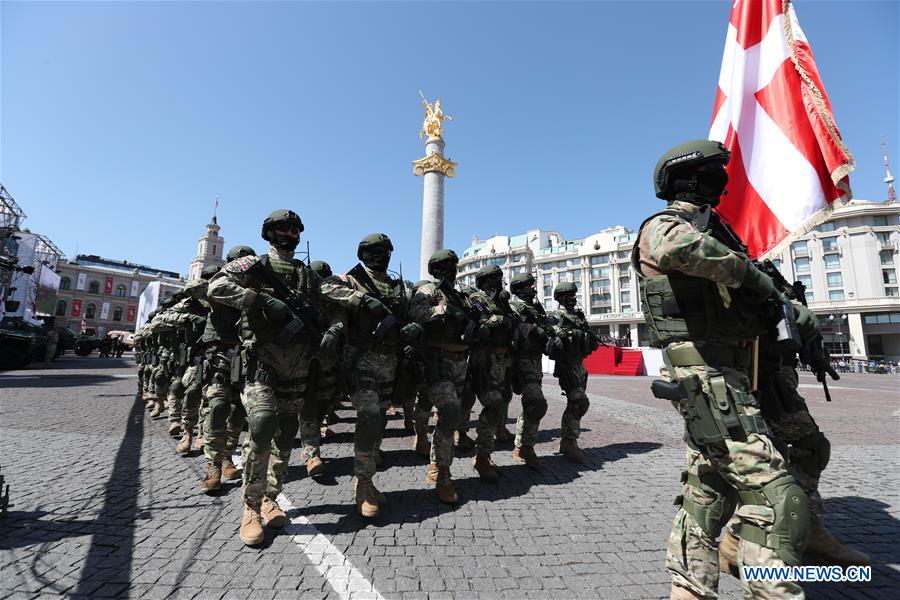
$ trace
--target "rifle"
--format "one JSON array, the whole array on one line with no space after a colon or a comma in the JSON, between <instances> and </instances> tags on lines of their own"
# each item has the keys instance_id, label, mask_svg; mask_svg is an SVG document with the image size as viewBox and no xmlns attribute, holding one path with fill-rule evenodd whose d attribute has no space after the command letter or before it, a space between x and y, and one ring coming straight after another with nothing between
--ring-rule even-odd
<instances>
[{"instance_id":1,"label":"rifle","mask_svg":"<svg viewBox=\"0 0 900 600\"><path fill-rule=\"evenodd\" d=\"M255 272L269 284L274 292L274 296L288 306L293 316L278 335L275 342L284 347L294 336L302 331L307 331L316 344L320 343L324 333L320 324L321 313L313 304L309 294L302 298L296 290L291 290L268 269L262 260L252 266L248 272Z\"/></svg>"},{"instance_id":2,"label":"rifle","mask_svg":"<svg viewBox=\"0 0 900 600\"><path fill-rule=\"evenodd\" d=\"M826 374L836 381L840 379L840 375L832 368L829 352L824 346L823 339L821 333L817 332L816 336L800 349L800 361L808 365L815 375L818 382L822 383L826 401L831 402L831 398L827 383ZM805 294L805 285L800 281L795 281L792 286L793 293L803 305L807 307L807 300Z\"/></svg>"},{"instance_id":3,"label":"rifle","mask_svg":"<svg viewBox=\"0 0 900 600\"><path fill-rule=\"evenodd\" d=\"M468 322L461 337L462 344L470 345L473 341L473 335L482 315L487 309L480 303L467 300L453 286L446 278L441 278L438 284L438 289L443 292L450 302L450 304L464 312L468 318Z\"/></svg>"},{"instance_id":4,"label":"rifle","mask_svg":"<svg viewBox=\"0 0 900 600\"><path fill-rule=\"evenodd\" d=\"M388 303L379 291L377 286L363 266L358 262L348 273L362 282L368 294L374 297L388 307ZM379 322L371 333L376 339L381 340L399 323L398 319L391 312ZM404 285L401 277L401 290Z\"/></svg>"}]
</instances>

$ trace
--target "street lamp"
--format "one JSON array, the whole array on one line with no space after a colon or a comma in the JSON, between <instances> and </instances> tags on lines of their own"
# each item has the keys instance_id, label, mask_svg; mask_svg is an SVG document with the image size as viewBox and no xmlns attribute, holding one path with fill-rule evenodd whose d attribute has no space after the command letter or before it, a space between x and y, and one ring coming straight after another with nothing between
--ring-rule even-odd
<instances>
[{"instance_id":1,"label":"street lamp","mask_svg":"<svg viewBox=\"0 0 900 600\"><path fill-rule=\"evenodd\" d=\"M828 316L828 322L833 325L835 324L837 325L839 340L840 347L840 351L842 358L844 355L843 341L842 332L842 324L847 321L847 317L846 313L833 313ZM849 344L848 349L849 351Z\"/></svg>"}]
</instances>

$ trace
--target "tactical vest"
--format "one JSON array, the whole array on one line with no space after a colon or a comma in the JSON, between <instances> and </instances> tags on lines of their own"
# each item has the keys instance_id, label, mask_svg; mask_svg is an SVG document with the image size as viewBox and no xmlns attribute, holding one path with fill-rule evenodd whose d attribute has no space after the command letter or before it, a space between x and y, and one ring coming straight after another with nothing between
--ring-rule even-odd
<instances>
[{"instance_id":1,"label":"tactical vest","mask_svg":"<svg viewBox=\"0 0 900 600\"><path fill-rule=\"evenodd\" d=\"M446 315L439 319L430 321L422 324L424 330L423 341L426 346L431 345L453 344L457 345L462 344L462 337L465 332L466 323L461 323L454 319L448 318ZM465 311L469 309L468 302L462 292L458 294L461 304L455 303L443 292L438 289L436 293L440 293L443 298L443 304L453 305ZM437 287L436 284L425 284Z\"/></svg>"},{"instance_id":2,"label":"tactical vest","mask_svg":"<svg viewBox=\"0 0 900 600\"><path fill-rule=\"evenodd\" d=\"M310 298L315 299L318 285L313 286L312 278L306 266L302 261L296 260L287 261L264 255L260 257L260 268L267 269L277 277L288 289L297 291L300 298ZM271 323L260 309L251 309L246 311L241 321L242 335L246 338L254 338L260 342L274 342L284 327L284 323ZM304 329L293 338L300 343L313 343L312 337ZM279 295L263 280L262 285L262 290L276 297ZM320 329L326 320L322 317L319 324Z\"/></svg>"},{"instance_id":3,"label":"tactical vest","mask_svg":"<svg viewBox=\"0 0 900 600\"><path fill-rule=\"evenodd\" d=\"M565 331L563 338L565 349L565 354L567 357L579 360L588 356L593 352L590 336L584 330L588 327L586 318L581 311L570 312L562 306L556 314L560 320L559 327Z\"/></svg>"},{"instance_id":4,"label":"tactical vest","mask_svg":"<svg viewBox=\"0 0 900 600\"><path fill-rule=\"evenodd\" d=\"M389 309L398 322L395 326L391 328L377 344L384 347L394 347L400 344L400 328L407 322L408 304L402 287L403 283L396 279L389 282L378 280L372 277L362 264L357 265L346 274L352 277L365 289L366 293L378 299ZM356 313L351 320L351 327L348 335L351 345L364 345L375 341L373 333L380 323L373 320L369 311L361 310Z\"/></svg>"},{"instance_id":5,"label":"tactical vest","mask_svg":"<svg viewBox=\"0 0 900 600\"><path fill-rule=\"evenodd\" d=\"M677 216L687 221L692 221L693 214L672 210L664 210L651 216L641 224L632 252L632 266L638 276L645 321L649 329L651 346L662 347L675 342L696 341L732 345L751 339L765 330L758 308L746 300L742 290L728 287L731 303L726 306L716 282L707 279L685 275L679 272L673 272L658 276L648 277L641 272L639 246L643 228L654 218L664 215ZM711 232L717 240L727 245L734 250L733 243Z\"/></svg>"}]
</instances>

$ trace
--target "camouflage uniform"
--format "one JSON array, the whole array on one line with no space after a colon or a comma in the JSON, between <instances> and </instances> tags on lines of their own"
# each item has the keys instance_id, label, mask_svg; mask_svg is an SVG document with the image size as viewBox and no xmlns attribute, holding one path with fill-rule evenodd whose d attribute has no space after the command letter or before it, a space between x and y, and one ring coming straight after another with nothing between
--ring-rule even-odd
<instances>
[{"instance_id":1,"label":"camouflage uniform","mask_svg":"<svg viewBox=\"0 0 900 600\"><path fill-rule=\"evenodd\" d=\"M200 300L205 297L206 281L191 282L185 291L192 295L174 306L164 314L164 322L173 325L180 339L179 366L184 369L179 378L177 373L169 391L169 419L171 423L180 423L183 431L191 438L193 430L199 419L199 411L202 392L198 366L202 353L202 344L201 339L206 323L207 308Z\"/></svg>"},{"instance_id":2,"label":"camouflage uniform","mask_svg":"<svg viewBox=\"0 0 900 600\"><path fill-rule=\"evenodd\" d=\"M542 305L536 302L527 302L514 294L510 301L510 305L520 321L519 342L514 356L510 388L513 393L521 394L522 412L517 421L515 443L516 448L533 447L537 444L537 436L541 420L546 413L548 406L542 390L543 371L542 360L546 336L543 329L550 327L547 321L547 316Z\"/></svg>"},{"instance_id":3,"label":"camouflage uniform","mask_svg":"<svg viewBox=\"0 0 900 600\"><path fill-rule=\"evenodd\" d=\"M302 457L304 461L314 457L320 457L321 429L324 418L327 412L333 405L338 394L337 375L337 361L329 357L316 357L310 376L310 385L300 412L300 421L299 432L302 448Z\"/></svg>"},{"instance_id":4,"label":"camouflage uniform","mask_svg":"<svg viewBox=\"0 0 900 600\"><path fill-rule=\"evenodd\" d=\"M567 400L566 406L561 419L561 443L567 440L574 441L579 438L581 418L588 412L589 402L586 392L587 372L582 361L596 349L597 345L584 331L588 328L585 316L580 309L570 310L560 304L560 308L552 313L559 323L551 328L561 347L559 354L551 356L555 361L553 375L558 378L559 384Z\"/></svg>"},{"instance_id":5,"label":"camouflage uniform","mask_svg":"<svg viewBox=\"0 0 900 600\"><path fill-rule=\"evenodd\" d=\"M799 563L808 528L807 498L788 471L785 460L775 446L750 388L751 338L765 330L756 304L773 291L761 293L761 276L749 262L739 241L708 207L677 200L642 225L631 259L641 282L642 301L653 344L662 346L669 380L679 383L683 396L673 403L686 420L686 470L682 473L683 493L676 502L680 505L669 540L666 560L673 584L673 595L687 592L701 598L716 598L719 568L716 538L739 501L740 564L751 566L780 566ZM746 595L756 598L803 597L802 589L794 582L742 582Z\"/></svg>"}]
</instances>

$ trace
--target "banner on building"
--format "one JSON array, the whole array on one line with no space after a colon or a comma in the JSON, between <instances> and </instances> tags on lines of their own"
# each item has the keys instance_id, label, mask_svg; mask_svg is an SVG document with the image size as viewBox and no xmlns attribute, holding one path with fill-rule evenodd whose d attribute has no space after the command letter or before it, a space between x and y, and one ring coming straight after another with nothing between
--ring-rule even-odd
<instances>
[{"instance_id":1,"label":"banner on building","mask_svg":"<svg viewBox=\"0 0 900 600\"><path fill-rule=\"evenodd\" d=\"M137 297L138 295L139 285L139 281L136 280L132 282L131 287L131 294L129 294L133 297Z\"/></svg>"},{"instance_id":2,"label":"banner on building","mask_svg":"<svg viewBox=\"0 0 900 600\"><path fill-rule=\"evenodd\" d=\"M59 284L61 279L60 275L43 265L38 276L38 284L35 297L35 314L42 316L53 316L55 313Z\"/></svg>"},{"instance_id":3,"label":"banner on building","mask_svg":"<svg viewBox=\"0 0 900 600\"><path fill-rule=\"evenodd\" d=\"M127 321L130 322L134 322L136 318L137 311L137 307L133 306L129 306L127 312Z\"/></svg>"},{"instance_id":4,"label":"banner on building","mask_svg":"<svg viewBox=\"0 0 900 600\"><path fill-rule=\"evenodd\" d=\"M72 302L72 306L71 317L77 317L81 316L82 303L82 299L73 299Z\"/></svg>"},{"instance_id":5,"label":"banner on building","mask_svg":"<svg viewBox=\"0 0 900 600\"><path fill-rule=\"evenodd\" d=\"M113 277L109 275L106 279L105 286L105 293L107 294L111 294L113 289Z\"/></svg>"},{"instance_id":6,"label":"banner on building","mask_svg":"<svg viewBox=\"0 0 900 600\"><path fill-rule=\"evenodd\" d=\"M160 294L160 281L155 281L148 284L140 296L137 314L136 331L140 330L146 322L149 314L157 308Z\"/></svg>"},{"instance_id":7,"label":"banner on building","mask_svg":"<svg viewBox=\"0 0 900 600\"><path fill-rule=\"evenodd\" d=\"M78 274L76 286L76 290L84 290L86 282L86 273L80 272Z\"/></svg>"},{"instance_id":8,"label":"banner on building","mask_svg":"<svg viewBox=\"0 0 900 600\"><path fill-rule=\"evenodd\" d=\"M101 310L100 317L101 320L107 320L109 317L110 302L103 302L101 306Z\"/></svg>"}]
</instances>

